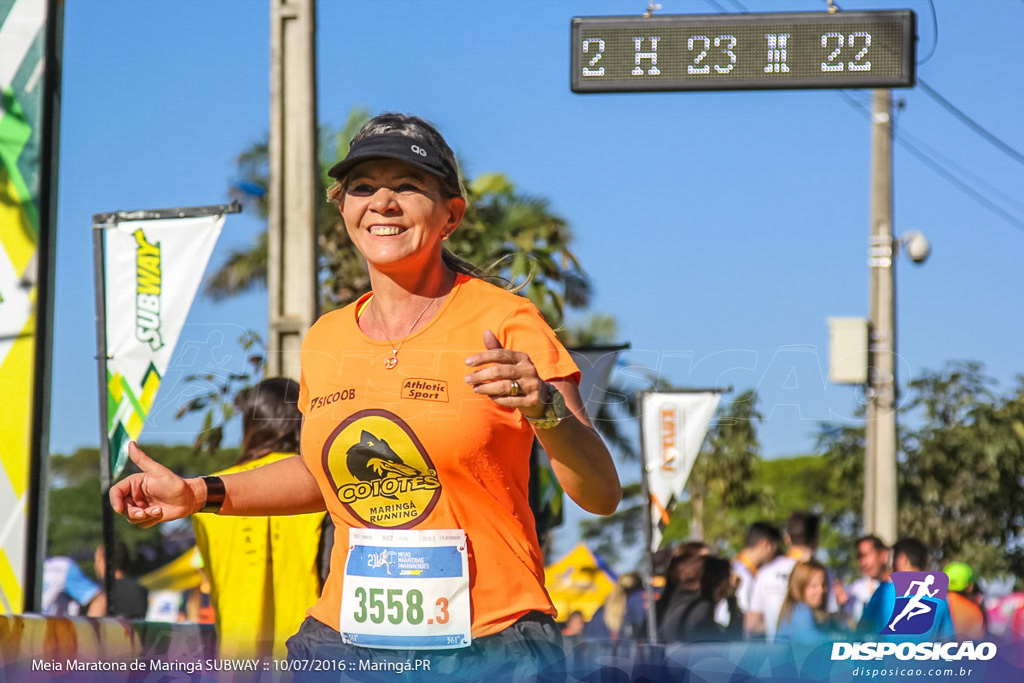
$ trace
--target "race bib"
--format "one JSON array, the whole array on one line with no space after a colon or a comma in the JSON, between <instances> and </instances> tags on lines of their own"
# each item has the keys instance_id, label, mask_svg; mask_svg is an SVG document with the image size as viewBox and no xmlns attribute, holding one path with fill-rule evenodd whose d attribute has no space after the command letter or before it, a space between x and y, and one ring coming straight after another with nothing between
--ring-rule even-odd
<instances>
[{"instance_id":1,"label":"race bib","mask_svg":"<svg viewBox=\"0 0 1024 683\"><path fill-rule=\"evenodd\" d=\"M467 647L471 640L468 558L465 532L461 530L423 530L351 529L341 605L340 630L344 642L365 647L388 649L446 649Z\"/></svg>"}]
</instances>

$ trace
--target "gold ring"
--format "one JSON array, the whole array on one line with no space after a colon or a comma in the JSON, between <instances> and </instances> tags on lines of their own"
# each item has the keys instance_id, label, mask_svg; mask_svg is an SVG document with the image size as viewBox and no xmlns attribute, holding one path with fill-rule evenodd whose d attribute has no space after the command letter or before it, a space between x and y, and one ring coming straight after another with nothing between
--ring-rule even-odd
<instances>
[{"instance_id":1,"label":"gold ring","mask_svg":"<svg viewBox=\"0 0 1024 683\"><path fill-rule=\"evenodd\" d=\"M517 380L513 379L510 386L508 393L509 396L517 396L522 393L521 388Z\"/></svg>"}]
</instances>

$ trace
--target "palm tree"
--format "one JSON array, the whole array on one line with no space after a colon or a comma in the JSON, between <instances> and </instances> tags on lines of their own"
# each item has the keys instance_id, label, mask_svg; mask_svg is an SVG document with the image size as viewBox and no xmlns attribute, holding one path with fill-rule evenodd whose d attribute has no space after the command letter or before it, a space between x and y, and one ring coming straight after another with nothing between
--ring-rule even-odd
<instances>
[{"instance_id":1,"label":"palm tree","mask_svg":"<svg viewBox=\"0 0 1024 683\"><path fill-rule=\"evenodd\" d=\"M318 211L318 240L321 284L326 308L333 308L350 300L368 288L368 278L364 267L353 251L337 211ZM252 245L246 249L232 251L223 265L208 278L204 293L215 299L225 299L267 284L267 234L265 230L257 235ZM265 137L239 154L236 160L239 180L229 189L230 196L266 221L269 211L267 189L269 185L269 144ZM370 116L368 110L356 108L351 111L345 124L339 132L325 126L320 129L320 173L318 195L324 197L331 180L325 173L335 161L347 153L349 141Z\"/></svg>"},{"instance_id":2,"label":"palm tree","mask_svg":"<svg viewBox=\"0 0 1024 683\"><path fill-rule=\"evenodd\" d=\"M468 206L464 220L449 242L450 250L520 288L539 308L553 327L560 327L566 308L582 308L589 302L590 283L570 248L572 233L564 219L552 213L546 200L521 194L504 174L491 172L465 182ZM349 240L337 211L323 210L319 215L318 238L322 309L329 310L347 304L369 289L369 279L362 259ZM219 300L267 284L267 235L261 232L249 248L231 252L224 264L211 275L204 288L207 295ZM240 180L231 188L230 195L265 219L268 212L266 192L268 185L268 143L263 139L242 152L236 161ZM320 192L324 192L332 180L325 174L328 168L347 153L349 141L370 116L368 110L355 108L339 132L323 127L320 136Z\"/></svg>"},{"instance_id":3,"label":"palm tree","mask_svg":"<svg viewBox=\"0 0 1024 683\"><path fill-rule=\"evenodd\" d=\"M566 221L550 211L547 200L519 193L509 179L502 173L486 173L467 183L467 212L460 227L451 238L451 249L458 255L511 282L541 310L552 327L560 328L567 308L583 308L588 304L591 291L589 281L569 247L572 240L571 231Z\"/></svg>"}]
</instances>

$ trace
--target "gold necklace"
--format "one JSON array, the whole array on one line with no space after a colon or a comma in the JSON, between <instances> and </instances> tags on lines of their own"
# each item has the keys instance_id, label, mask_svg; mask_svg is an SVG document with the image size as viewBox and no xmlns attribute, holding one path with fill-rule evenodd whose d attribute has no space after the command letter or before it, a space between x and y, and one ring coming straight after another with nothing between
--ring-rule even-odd
<instances>
[{"instance_id":1,"label":"gold necklace","mask_svg":"<svg viewBox=\"0 0 1024 683\"><path fill-rule=\"evenodd\" d=\"M384 365L387 370L390 370L397 366L398 362L397 356L404 342L405 338L400 340L397 345L391 340L386 329L385 329L376 312L377 307L371 305L371 312L375 321L388 342L392 347L392 356L386 359ZM410 326L408 331L405 337L409 336L427 310L434 301L432 297Z\"/></svg>"}]
</instances>

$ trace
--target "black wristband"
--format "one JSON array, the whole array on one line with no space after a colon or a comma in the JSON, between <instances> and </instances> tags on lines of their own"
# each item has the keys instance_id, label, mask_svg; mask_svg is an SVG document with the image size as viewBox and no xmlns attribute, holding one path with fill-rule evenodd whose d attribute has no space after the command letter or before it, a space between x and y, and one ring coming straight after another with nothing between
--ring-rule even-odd
<instances>
[{"instance_id":1,"label":"black wristband","mask_svg":"<svg viewBox=\"0 0 1024 683\"><path fill-rule=\"evenodd\" d=\"M225 500L225 485L219 476L203 476L202 479L206 485L207 491L206 502L199 512L208 513L216 513L220 511Z\"/></svg>"}]
</instances>

